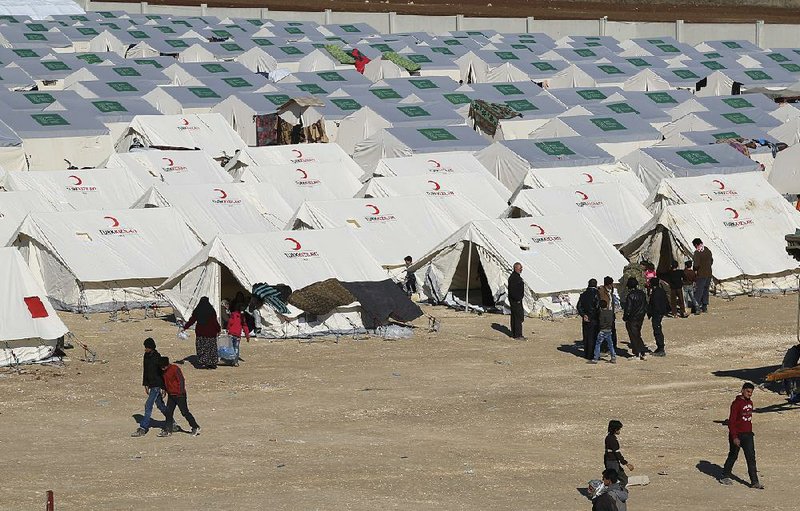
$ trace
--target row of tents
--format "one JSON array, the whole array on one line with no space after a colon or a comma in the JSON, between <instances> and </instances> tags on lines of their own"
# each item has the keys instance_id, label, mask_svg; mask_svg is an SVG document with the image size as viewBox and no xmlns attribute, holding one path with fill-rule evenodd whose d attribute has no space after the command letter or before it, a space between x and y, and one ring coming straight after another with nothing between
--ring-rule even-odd
<instances>
[{"instance_id":1,"label":"row of tents","mask_svg":"<svg viewBox=\"0 0 800 511\"><path fill-rule=\"evenodd\" d=\"M219 306L222 299L264 284L303 290L332 278L344 282L381 282L414 272L424 295L438 303L504 308L507 276L516 260L525 264L526 311L531 314L569 314L588 277L618 276L629 260L649 259L661 268L690 255L690 240L700 236L714 252L717 288L726 294L793 290L797 264L783 251L783 236L800 226L800 215L784 196L800 193L795 164L800 140L800 108L773 99L791 97L800 51L758 48L742 41L716 41L690 47L669 38L620 41L605 37L566 37L556 41L542 34L500 34L489 31L381 35L365 24L342 25L97 12L35 20L0 16L0 151L0 239L20 283L6 298L36 323L52 325L48 333L27 332L31 339L65 333L54 309L86 313L168 305L184 319L203 295ZM364 304L352 299L312 313L292 302L262 308L262 333L277 338L362 330ZM5 351L10 358L50 356L46 351ZM361 70L353 66L353 48L371 60ZM415 262L404 268L406 254Z\"/></svg>"}]
</instances>

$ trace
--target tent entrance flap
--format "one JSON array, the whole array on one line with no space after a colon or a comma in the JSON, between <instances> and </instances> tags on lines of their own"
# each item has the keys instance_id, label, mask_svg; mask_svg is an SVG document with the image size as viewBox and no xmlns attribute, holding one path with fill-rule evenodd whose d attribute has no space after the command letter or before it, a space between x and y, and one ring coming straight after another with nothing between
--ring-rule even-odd
<instances>
[{"instance_id":1,"label":"tent entrance flap","mask_svg":"<svg viewBox=\"0 0 800 511\"><path fill-rule=\"evenodd\" d=\"M230 304L239 292L243 293L246 297L250 295L250 290L245 288L236 278L230 270L225 266L221 264L220 289L220 297L225 300Z\"/></svg>"},{"instance_id":2,"label":"tent entrance flap","mask_svg":"<svg viewBox=\"0 0 800 511\"><path fill-rule=\"evenodd\" d=\"M662 232L659 257L656 270L657 274L661 275L669 273L671 269L671 263L673 259L673 255L675 252L672 245L672 237ZM683 268L682 264L679 268Z\"/></svg>"},{"instance_id":3,"label":"tent entrance flap","mask_svg":"<svg viewBox=\"0 0 800 511\"><path fill-rule=\"evenodd\" d=\"M481 257L476 244L464 241L458 264L454 273L450 289L456 297L465 301L468 299L470 304L484 306L494 306L493 296L481 261Z\"/></svg>"}]
</instances>

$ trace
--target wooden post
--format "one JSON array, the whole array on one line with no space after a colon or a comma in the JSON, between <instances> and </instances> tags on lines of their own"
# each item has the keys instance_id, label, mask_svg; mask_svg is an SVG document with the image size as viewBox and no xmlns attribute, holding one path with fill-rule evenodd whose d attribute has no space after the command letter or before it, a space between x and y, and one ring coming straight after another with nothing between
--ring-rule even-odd
<instances>
[{"instance_id":1,"label":"wooden post","mask_svg":"<svg viewBox=\"0 0 800 511\"><path fill-rule=\"evenodd\" d=\"M46 511L55 511L54 504L54 494L52 490L48 490L47 493Z\"/></svg>"}]
</instances>

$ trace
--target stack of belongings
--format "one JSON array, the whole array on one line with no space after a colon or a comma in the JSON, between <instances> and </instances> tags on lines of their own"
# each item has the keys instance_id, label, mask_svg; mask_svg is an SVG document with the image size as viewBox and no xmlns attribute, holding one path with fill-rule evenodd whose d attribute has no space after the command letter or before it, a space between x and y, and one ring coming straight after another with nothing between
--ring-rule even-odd
<instances>
[{"instance_id":1,"label":"stack of belongings","mask_svg":"<svg viewBox=\"0 0 800 511\"><path fill-rule=\"evenodd\" d=\"M492 103L481 100L475 100L471 102L469 113L469 118L473 119L473 127L479 127L481 131L493 137L496 133L500 120L511 119L517 117L522 117L522 114L503 104Z\"/></svg>"},{"instance_id":2,"label":"stack of belongings","mask_svg":"<svg viewBox=\"0 0 800 511\"><path fill-rule=\"evenodd\" d=\"M422 310L390 279L378 282L341 282L334 277L305 287L292 293L288 300L290 304L310 314L319 316L327 314L337 308L357 302L361 305L361 316L364 327L369 330L373 330L388 323L389 319L404 323L410 322L422 316Z\"/></svg>"}]
</instances>

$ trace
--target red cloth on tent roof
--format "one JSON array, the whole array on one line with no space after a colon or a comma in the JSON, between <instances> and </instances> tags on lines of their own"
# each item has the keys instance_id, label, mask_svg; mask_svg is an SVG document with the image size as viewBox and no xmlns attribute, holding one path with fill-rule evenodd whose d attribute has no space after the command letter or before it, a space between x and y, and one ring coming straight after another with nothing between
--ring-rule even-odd
<instances>
[{"instance_id":1,"label":"red cloth on tent roof","mask_svg":"<svg viewBox=\"0 0 800 511\"><path fill-rule=\"evenodd\" d=\"M372 60L364 55L357 49L353 49L351 54L355 59L355 67L358 72L362 74L364 73L365 66Z\"/></svg>"}]
</instances>

